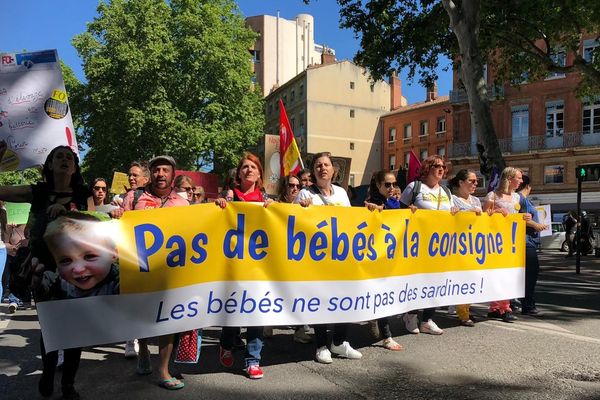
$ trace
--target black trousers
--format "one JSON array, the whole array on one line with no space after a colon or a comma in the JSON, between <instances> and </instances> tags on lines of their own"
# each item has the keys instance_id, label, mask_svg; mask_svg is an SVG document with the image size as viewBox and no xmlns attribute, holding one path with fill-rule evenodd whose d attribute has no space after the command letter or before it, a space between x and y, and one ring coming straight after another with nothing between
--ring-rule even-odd
<instances>
[{"instance_id":1,"label":"black trousers","mask_svg":"<svg viewBox=\"0 0 600 400\"><path fill-rule=\"evenodd\" d=\"M333 336L333 344L337 346L341 344L348 339L348 332L350 324L346 323L342 323L338 324L332 324ZM315 339L317 348L327 345L327 324L320 324L318 325L314 325L315 335Z\"/></svg>"},{"instance_id":2,"label":"black trousers","mask_svg":"<svg viewBox=\"0 0 600 400\"><path fill-rule=\"evenodd\" d=\"M539 272L539 261L536 248L531 246L526 246L525 275L525 297L521 299L521 304L523 311L531 310L536 307L535 296L535 288L537 283Z\"/></svg>"},{"instance_id":3,"label":"black trousers","mask_svg":"<svg viewBox=\"0 0 600 400\"><path fill-rule=\"evenodd\" d=\"M63 372L62 373L61 384L63 387L75 384L74 383L76 374L79 366L82 350L81 348L65 349L64 352L64 363L62 367ZM53 381L56 369L56 366L58 358L58 351L53 351L46 353L43 338L40 338L40 344L43 366L43 370L42 379Z\"/></svg>"}]
</instances>

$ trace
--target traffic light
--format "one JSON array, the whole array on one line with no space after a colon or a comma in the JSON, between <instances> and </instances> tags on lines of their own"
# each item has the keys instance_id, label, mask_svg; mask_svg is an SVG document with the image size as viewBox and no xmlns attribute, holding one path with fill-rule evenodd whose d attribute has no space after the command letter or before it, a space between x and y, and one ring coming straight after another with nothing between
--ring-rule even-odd
<instances>
[{"instance_id":1,"label":"traffic light","mask_svg":"<svg viewBox=\"0 0 600 400\"><path fill-rule=\"evenodd\" d=\"M578 180L585 181L600 181L600 164L583 164L585 165L580 165L576 167L576 176Z\"/></svg>"}]
</instances>

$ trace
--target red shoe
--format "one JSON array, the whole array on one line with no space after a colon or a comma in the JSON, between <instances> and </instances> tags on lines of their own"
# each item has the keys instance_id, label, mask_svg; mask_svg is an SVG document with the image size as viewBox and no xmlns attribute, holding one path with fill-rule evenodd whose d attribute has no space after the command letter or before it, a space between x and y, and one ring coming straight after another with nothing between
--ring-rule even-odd
<instances>
[{"instance_id":1,"label":"red shoe","mask_svg":"<svg viewBox=\"0 0 600 400\"><path fill-rule=\"evenodd\" d=\"M264 375L262 370L259 365L252 365L248 367L246 371L249 378L252 379L259 379L263 378Z\"/></svg>"},{"instance_id":2,"label":"red shoe","mask_svg":"<svg viewBox=\"0 0 600 400\"><path fill-rule=\"evenodd\" d=\"M231 350L227 350L220 346L219 351L219 360L221 364L222 365L227 368L231 368L233 366L234 362L234 358Z\"/></svg>"}]
</instances>

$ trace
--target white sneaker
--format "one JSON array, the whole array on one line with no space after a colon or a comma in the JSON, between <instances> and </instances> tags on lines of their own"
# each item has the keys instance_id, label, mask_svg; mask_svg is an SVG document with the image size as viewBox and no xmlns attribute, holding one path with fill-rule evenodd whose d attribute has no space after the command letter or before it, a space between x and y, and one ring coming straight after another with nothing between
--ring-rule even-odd
<instances>
[{"instance_id":1,"label":"white sneaker","mask_svg":"<svg viewBox=\"0 0 600 400\"><path fill-rule=\"evenodd\" d=\"M293 338L294 342L296 342L304 344L311 343L312 341L312 336L311 336L307 333L306 332L304 327L302 326L303 327L299 327L295 330Z\"/></svg>"},{"instance_id":2,"label":"white sneaker","mask_svg":"<svg viewBox=\"0 0 600 400\"><path fill-rule=\"evenodd\" d=\"M409 333L415 334L419 334L420 332L418 325L418 315L416 314L412 314L406 313L402 318L406 328Z\"/></svg>"},{"instance_id":3,"label":"white sneaker","mask_svg":"<svg viewBox=\"0 0 600 400\"><path fill-rule=\"evenodd\" d=\"M358 351L352 348L348 342L344 341L341 345L337 346L332 344L331 348L331 352L341 357L352 359L358 359L362 358L362 354Z\"/></svg>"},{"instance_id":4,"label":"white sneaker","mask_svg":"<svg viewBox=\"0 0 600 400\"><path fill-rule=\"evenodd\" d=\"M8 312L11 314L15 313L18 307L17 303L15 302L11 302L10 304L9 302Z\"/></svg>"},{"instance_id":5,"label":"white sneaker","mask_svg":"<svg viewBox=\"0 0 600 400\"><path fill-rule=\"evenodd\" d=\"M426 333L428 333L434 335L439 335L443 334L444 331L440 328L437 325L433 320L430 319L426 322L422 322L420 326L420 331Z\"/></svg>"},{"instance_id":6,"label":"white sneaker","mask_svg":"<svg viewBox=\"0 0 600 400\"><path fill-rule=\"evenodd\" d=\"M326 346L322 346L317 349L316 354L316 359L319 363L328 364L332 363L331 353L327 347Z\"/></svg>"},{"instance_id":7,"label":"white sneaker","mask_svg":"<svg viewBox=\"0 0 600 400\"><path fill-rule=\"evenodd\" d=\"M58 350L58 356L57 363L57 367L61 367L64 363L64 350Z\"/></svg>"},{"instance_id":8,"label":"white sneaker","mask_svg":"<svg viewBox=\"0 0 600 400\"><path fill-rule=\"evenodd\" d=\"M130 340L126 342L124 353L125 358L136 358L139 351L139 345L137 339L133 339L135 340Z\"/></svg>"}]
</instances>

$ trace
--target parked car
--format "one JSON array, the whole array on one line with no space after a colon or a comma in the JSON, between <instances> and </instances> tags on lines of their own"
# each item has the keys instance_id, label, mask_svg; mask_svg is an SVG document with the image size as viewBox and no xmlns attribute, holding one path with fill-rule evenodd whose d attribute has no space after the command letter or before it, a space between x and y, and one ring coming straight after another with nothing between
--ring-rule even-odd
<instances>
[{"instance_id":1,"label":"parked car","mask_svg":"<svg viewBox=\"0 0 600 400\"><path fill-rule=\"evenodd\" d=\"M568 244L566 241L566 233L563 224L559 222L552 222L552 235L546 236L540 238L540 249L545 250L557 249L564 252L568 252Z\"/></svg>"}]
</instances>

